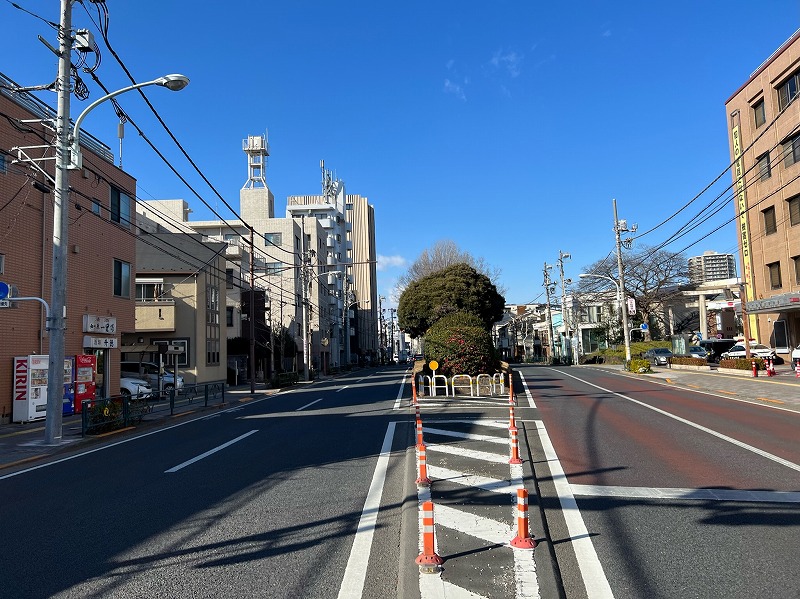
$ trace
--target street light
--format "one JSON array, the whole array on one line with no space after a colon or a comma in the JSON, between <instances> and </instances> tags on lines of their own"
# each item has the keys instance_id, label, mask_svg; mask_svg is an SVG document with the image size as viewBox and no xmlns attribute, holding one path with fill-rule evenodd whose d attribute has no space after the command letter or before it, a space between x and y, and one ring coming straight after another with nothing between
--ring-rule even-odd
<instances>
[{"instance_id":1,"label":"street light","mask_svg":"<svg viewBox=\"0 0 800 599\"><path fill-rule=\"evenodd\" d=\"M610 281L615 285L617 292L617 305L621 315L623 330L623 334L626 352L626 360L629 362L631 358L630 345L627 328L626 307L623 305L621 287L619 282L613 278L609 276L591 273L581 273L578 278L584 278L591 277L604 279Z\"/></svg>"},{"instance_id":2,"label":"street light","mask_svg":"<svg viewBox=\"0 0 800 599\"><path fill-rule=\"evenodd\" d=\"M83 120L90 111L100 104L114 97L130 91L148 86L155 85L164 87L172 91L179 91L185 88L188 84L189 80L186 76L179 74L169 74L151 81L135 84L118 90L108 94L100 98L85 108L76 120L71 138L70 149L70 163L69 168L73 170L82 169L82 155L79 144L80 140L80 128Z\"/></svg>"},{"instance_id":3,"label":"street light","mask_svg":"<svg viewBox=\"0 0 800 599\"><path fill-rule=\"evenodd\" d=\"M79 147L81 123L90 111L103 102L128 91L151 85L158 85L174 91L182 90L189 82L186 76L174 74L164 76L154 80L129 86L103 96L85 108L76 121L73 131L69 132L69 113L71 81L71 36L61 36L59 60L56 160L55 175L53 219L53 243L51 301L51 315L46 326L50 336L49 347L47 401L45 429L45 444L57 444L62 435L64 382L64 372L67 266L67 248L69 213L67 202L69 195L69 170L82 169L82 158ZM69 11L66 10L62 30L71 30L71 22L68 16Z\"/></svg>"}]
</instances>

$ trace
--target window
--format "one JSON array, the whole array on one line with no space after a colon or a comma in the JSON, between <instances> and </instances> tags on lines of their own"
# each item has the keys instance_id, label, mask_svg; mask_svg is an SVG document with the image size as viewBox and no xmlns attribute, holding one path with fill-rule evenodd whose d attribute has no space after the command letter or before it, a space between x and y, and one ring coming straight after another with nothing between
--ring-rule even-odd
<instances>
[{"instance_id":1,"label":"window","mask_svg":"<svg viewBox=\"0 0 800 599\"><path fill-rule=\"evenodd\" d=\"M223 239L227 244L235 246L239 244L240 238L239 234L224 234Z\"/></svg>"},{"instance_id":2,"label":"window","mask_svg":"<svg viewBox=\"0 0 800 599\"><path fill-rule=\"evenodd\" d=\"M771 167L769 153L765 153L757 158L757 167L761 181L765 180L771 177Z\"/></svg>"},{"instance_id":3,"label":"window","mask_svg":"<svg viewBox=\"0 0 800 599\"><path fill-rule=\"evenodd\" d=\"M280 246L282 243L282 233L265 233L264 236L265 242L267 245L271 245Z\"/></svg>"},{"instance_id":4,"label":"window","mask_svg":"<svg viewBox=\"0 0 800 599\"><path fill-rule=\"evenodd\" d=\"M226 269L226 288L231 290L234 286L234 270L232 269Z\"/></svg>"},{"instance_id":5,"label":"window","mask_svg":"<svg viewBox=\"0 0 800 599\"><path fill-rule=\"evenodd\" d=\"M0 254L0 274L4 274L5 256L4 254Z\"/></svg>"},{"instance_id":6,"label":"window","mask_svg":"<svg viewBox=\"0 0 800 599\"><path fill-rule=\"evenodd\" d=\"M6 174L7 172L7 165L5 156L6 155L0 154L0 174Z\"/></svg>"},{"instance_id":7,"label":"window","mask_svg":"<svg viewBox=\"0 0 800 599\"><path fill-rule=\"evenodd\" d=\"M771 289L782 289L782 282L779 262L775 262L767 265L769 276L769 280Z\"/></svg>"},{"instance_id":8,"label":"window","mask_svg":"<svg viewBox=\"0 0 800 599\"><path fill-rule=\"evenodd\" d=\"M782 153L784 166L788 167L800 161L800 133L783 142L782 147Z\"/></svg>"},{"instance_id":9,"label":"window","mask_svg":"<svg viewBox=\"0 0 800 599\"><path fill-rule=\"evenodd\" d=\"M206 288L206 320L207 324L219 324L219 291L215 286L208 285Z\"/></svg>"},{"instance_id":10,"label":"window","mask_svg":"<svg viewBox=\"0 0 800 599\"><path fill-rule=\"evenodd\" d=\"M765 124L766 120L765 113L765 107L764 100L760 99L752 108L756 128L758 128Z\"/></svg>"},{"instance_id":11,"label":"window","mask_svg":"<svg viewBox=\"0 0 800 599\"><path fill-rule=\"evenodd\" d=\"M800 256L796 256L792 258L794 268L794 272L795 284L800 284Z\"/></svg>"},{"instance_id":12,"label":"window","mask_svg":"<svg viewBox=\"0 0 800 599\"><path fill-rule=\"evenodd\" d=\"M151 301L161 299L164 293L163 288L163 281L142 281L136 280L136 301Z\"/></svg>"},{"instance_id":13,"label":"window","mask_svg":"<svg viewBox=\"0 0 800 599\"><path fill-rule=\"evenodd\" d=\"M765 235L773 234L777 232L776 218L774 205L762 211Z\"/></svg>"},{"instance_id":14,"label":"window","mask_svg":"<svg viewBox=\"0 0 800 599\"><path fill-rule=\"evenodd\" d=\"M283 269L282 263L278 262L270 263L265 264L265 274L271 276L275 275L279 275Z\"/></svg>"},{"instance_id":15,"label":"window","mask_svg":"<svg viewBox=\"0 0 800 599\"><path fill-rule=\"evenodd\" d=\"M779 104L779 109L782 110L798 95L798 90L800 90L800 70L791 76L786 82L777 88Z\"/></svg>"},{"instance_id":16,"label":"window","mask_svg":"<svg viewBox=\"0 0 800 599\"><path fill-rule=\"evenodd\" d=\"M790 225L793 226L800 224L800 195L788 199L788 209L789 215Z\"/></svg>"},{"instance_id":17,"label":"window","mask_svg":"<svg viewBox=\"0 0 800 599\"><path fill-rule=\"evenodd\" d=\"M118 297L129 298L130 296L130 264L123 261L117 260L115 258L113 265L113 295Z\"/></svg>"},{"instance_id":18,"label":"window","mask_svg":"<svg viewBox=\"0 0 800 599\"><path fill-rule=\"evenodd\" d=\"M117 188L112 186L111 189L110 212L111 220L127 228L130 228L131 206L131 200L129 196Z\"/></svg>"},{"instance_id":19,"label":"window","mask_svg":"<svg viewBox=\"0 0 800 599\"><path fill-rule=\"evenodd\" d=\"M233 322L234 314L234 307L232 306L227 306L226 309L226 326L228 327L232 327L234 326Z\"/></svg>"},{"instance_id":20,"label":"window","mask_svg":"<svg viewBox=\"0 0 800 599\"><path fill-rule=\"evenodd\" d=\"M102 213L102 203L96 198L92 198L91 203L93 204L92 205L91 209L94 214L101 215Z\"/></svg>"}]
</instances>

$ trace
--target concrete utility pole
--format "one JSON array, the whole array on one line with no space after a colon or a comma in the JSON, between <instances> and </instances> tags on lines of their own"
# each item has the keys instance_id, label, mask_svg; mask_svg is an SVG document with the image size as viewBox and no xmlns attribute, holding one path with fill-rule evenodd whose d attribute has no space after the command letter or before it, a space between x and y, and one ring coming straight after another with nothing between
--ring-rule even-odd
<instances>
[{"instance_id":1,"label":"concrete utility pole","mask_svg":"<svg viewBox=\"0 0 800 599\"><path fill-rule=\"evenodd\" d=\"M616 242L617 258L618 274L620 294L622 301L622 319L624 340L626 357L626 369L631 359L630 341L628 327L628 313L627 302L625 296L624 272L621 249L621 240L620 233L635 230L635 228L628 230L627 222L618 220L617 213L616 199L613 200L614 227Z\"/></svg>"},{"instance_id":2,"label":"concrete utility pole","mask_svg":"<svg viewBox=\"0 0 800 599\"><path fill-rule=\"evenodd\" d=\"M569 329L567 317L566 302L566 286L572 283L571 279L565 279L564 274L564 259L571 259L571 255L569 253L565 253L559 250L558 264L560 276L560 280L562 292L561 296L562 316L562 322L564 327L565 341L569 338ZM575 348L572 348L572 352L574 356Z\"/></svg>"},{"instance_id":3,"label":"concrete utility pole","mask_svg":"<svg viewBox=\"0 0 800 599\"><path fill-rule=\"evenodd\" d=\"M61 13L59 31L59 61L57 83L56 153L53 219L53 242L51 300L51 315L46 327L49 334L49 369L45 431L45 444L57 444L62 437L63 415L65 340L66 317L67 250L69 211L70 119L72 30L71 12L73 0L61 0Z\"/></svg>"},{"instance_id":4,"label":"concrete utility pole","mask_svg":"<svg viewBox=\"0 0 800 599\"><path fill-rule=\"evenodd\" d=\"M545 262L543 271L544 277L544 284L546 296L546 310L549 330L550 342L551 359L555 357L555 337L550 304L551 300L550 296L552 283L550 277L549 271L553 267Z\"/></svg>"}]
</instances>

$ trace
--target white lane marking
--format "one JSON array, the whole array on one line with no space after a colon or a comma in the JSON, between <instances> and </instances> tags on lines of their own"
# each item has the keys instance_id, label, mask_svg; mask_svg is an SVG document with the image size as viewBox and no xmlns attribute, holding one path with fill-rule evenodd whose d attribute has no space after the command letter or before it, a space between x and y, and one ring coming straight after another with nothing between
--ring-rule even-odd
<instances>
[{"instance_id":1,"label":"white lane marking","mask_svg":"<svg viewBox=\"0 0 800 599\"><path fill-rule=\"evenodd\" d=\"M346 385L342 387L338 389L337 389L336 393L340 392L348 388L351 385Z\"/></svg>"},{"instance_id":2,"label":"white lane marking","mask_svg":"<svg viewBox=\"0 0 800 599\"><path fill-rule=\"evenodd\" d=\"M521 377L522 383L525 390L525 393L529 403L529 407L536 408L536 405L529 389L526 381L522 375Z\"/></svg>"},{"instance_id":3,"label":"white lane marking","mask_svg":"<svg viewBox=\"0 0 800 599\"><path fill-rule=\"evenodd\" d=\"M536 421L536 426L546 459L569 533L578 564L589 599L613 599L613 594L586 527L581 515L567 479L545 427L542 421Z\"/></svg>"},{"instance_id":4,"label":"white lane marking","mask_svg":"<svg viewBox=\"0 0 800 599\"><path fill-rule=\"evenodd\" d=\"M437 452L460 456L489 462L500 463L508 463L509 459L508 454L498 454L468 449L450 445L438 444L429 444L425 446L427 452Z\"/></svg>"},{"instance_id":5,"label":"white lane marking","mask_svg":"<svg viewBox=\"0 0 800 599\"><path fill-rule=\"evenodd\" d=\"M401 400L404 390L404 389L406 379L405 375L401 380L401 382L397 397L394 405L393 409L396 410L400 409Z\"/></svg>"},{"instance_id":6,"label":"white lane marking","mask_svg":"<svg viewBox=\"0 0 800 599\"><path fill-rule=\"evenodd\" d=\"M423 425L423 433L427 432L433 434L444 436L454 437L469 440L483 441L506 445L510 442L508 440L493 436L468 433L463 433L455 431L450 431L443 429L424 427Z\"/></svg>"},{"instance_id":7,"label":"white lane marking","mask_svg":"<svg viewBox=\"0 0 800 599\"><path fill-rule=\"evenodd\" d=\"M165 473L173 473L201 460L242 440L259 431L255 429L223 444L204 453L165 471Z\"/></svg>"},{"instance_id":8,"label":"white lane marking","mask_svg":"<svg viewBox=\"0 0 800 599\"><path fill-rule=\"evenodd\" d=\"M208 420L221 417L219 413L215 413L213 414L202 418L202 420Z\"/></svg>"},{"instance_id":9,"label":"white lane marking","mask_svg":"<svg viewBox=\"0 0 800 599\"><path fill-rule=\"evenodd\" d=\"M325 398L320 398L318 399L313 401L301 407L296 409L295 411L301 411L323 400Z\"/></svg>"},{"instance_id":10,"label":"white lane marking","mask_svg":"<svg viewBox=\"0 0 800 599\"><path fill-rule=\"evenodd\" d=\"M447 506L443 504L435 504L434 509L434 524L452 529L496 545L508 546L515 535L511 527L507 524Z\"/></svg>"},{"instance_id":11,"label":"white lane marking","mask_svg":"<svg viewBox=\"0 0 800 599\"><path fill-rule=\"evenodd\" d=\"M770 491L700 488L658 488L587 485L571 484L571 489L574 495L606 497L639 498L659 500L703 500L780 503L800 503L800 492L782 491Z\"/></svg>"},{"instance_id":12,"label":"white lane marking","mask_svg":"<svg viewBox=\"0 0 800 599\"><path fill-rule=\"evenodd\" d=\"M369 565L369 558L383 490L386 477L396 423L390 422L387 429L372 479L362 511L338 596L341 599L361 598L363 592L367 570Z\"/></svg>"},{"instance_id":13,"label":"white lane marking","mask_svg":"<svg viewBox=\"0 0 800 599\"><path fill-rule=\"evenodd\" d=\"M435 574L420 574L420 590L422 599L487 599L482 595L477 594L448 582L441 578L441 573Z\"/></svg>"},{"instance_id":14,"label":"white lane marking","mask_svg":"<svg viewBox=\"0 0 800 599\"><path fill-rule=\"evenodd\" d=\"M507 420L474 419L473 419L437 419L433 422L437 424L471 424L508 430L509 423Z\"/></svg>"},{"instance_id":15,"label":"white lane marking","mask_svg":"<svg viewBox=\"0 0 800 599\"><path fill-rule=\"evenodd\" d=\"M427 465L427 471L430 477L435 480L449 482L457 484L476 488L495 493L499 493L512 494L516 496L519 485L515 485L511 482L478 475L473 475L442 467L431 465Z\"/></svg>"},{"instance_id":16,"label":"white lane marking","mask_svg":"<svg viewBox=\"0 0 800 599\"><path fill-rule=\"evenodd\" d=\"M729 443L766 458L796 471L800 471L800 465L733 438L691 421L627 396L596 385L578 377L559 370L559 373L570 377L602 391L609 393L663 415L694 428L707 433Z\"/></svg>"}]
</instances>

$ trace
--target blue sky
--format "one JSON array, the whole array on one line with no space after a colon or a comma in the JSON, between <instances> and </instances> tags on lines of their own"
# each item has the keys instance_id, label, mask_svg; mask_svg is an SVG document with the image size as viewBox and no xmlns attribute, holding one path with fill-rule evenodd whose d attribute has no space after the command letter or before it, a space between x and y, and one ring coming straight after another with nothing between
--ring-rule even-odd
<instances>
[{"instance_id":1,"label":"blue sky","mask_svg":"<svg viewBox=\"0 0 800 599\"><path fill-rule=\"evenodd\" d=\"M724 103L773 51L800 27L799 0L630 2L436 1L402 3L294 1L215 4L183 1L108 2L109 36L114 51L139 82L177 71L190 77L191 85L178 94L152 87L146 93L181 144L226 201L235 208L248 171L241 140L268 131L271 152L266 179L276 198L276 216L284 216L287 195L320 193L320 159L345 182L347 192L365 195L375 207L380 293L390 298L397 279L424 249L446 238L500 271L507 303L543 301L542 264L556 262L560 249L573 255L564 267L571 278L614 249L612 198L616 198L620 217L646 231L680 209L726 169L730 161ZM23 86L47 83L56 77L56 58L36 39L39 34L55 45L55 33L45 22L0 0L4 47L0 71ZM184 198L191 204L194 220L216 217L128 125L122 166L137 179L141 199ZM179 151L134 92L118 98L123 107L203 199L225 218L234 218ZM666 249L693 255L709 250L737 253L732 202L724 210ZM75 4L72 25L94 30L103 58L96 74L108 89L130 84L113 55L104 45L83 5ZM660 244L731 183L729 172L685 212L634 244ZM117 120L108 104L94 111L83 127L118 152ZM59 3L15 0L17 5L48 20L59 21ZM86 74L82 74L92 94L88 101L73 100L72 117L102 93ZM54 93L39 95L55 106Z\"/></svg>"}]
</instances>

